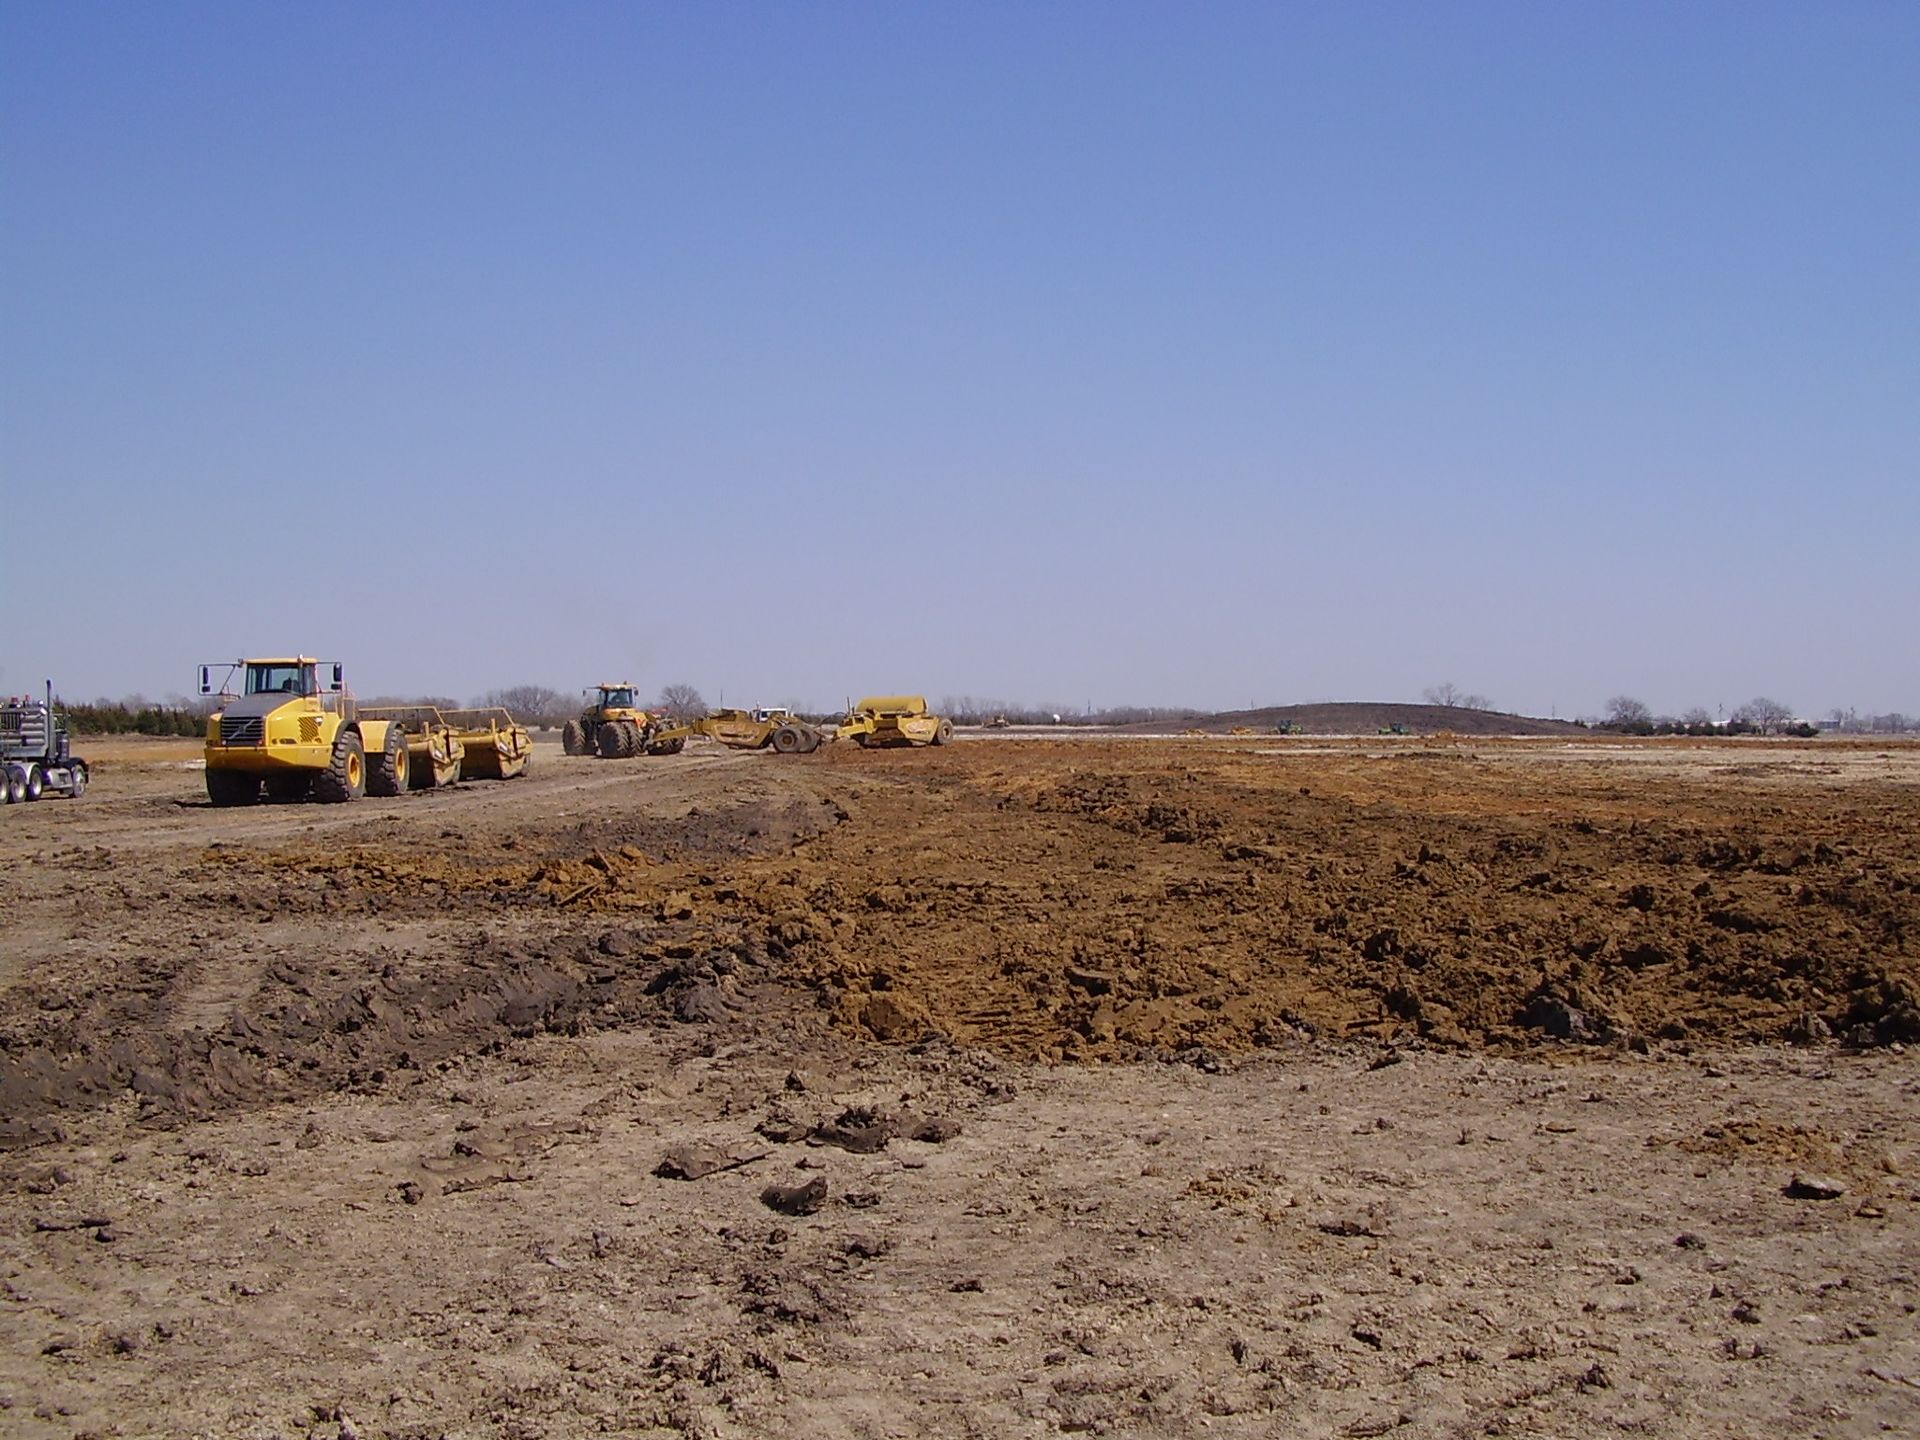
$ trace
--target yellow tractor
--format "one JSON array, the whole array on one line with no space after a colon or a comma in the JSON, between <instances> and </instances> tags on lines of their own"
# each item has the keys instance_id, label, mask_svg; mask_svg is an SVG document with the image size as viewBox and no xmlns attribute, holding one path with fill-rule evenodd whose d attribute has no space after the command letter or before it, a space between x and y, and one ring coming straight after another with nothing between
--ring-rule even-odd
<instances>
[{"instance_id":1,"label":"yellow tractor","mask_svg":"<svg viewBox=\"0 0 1920 1440\"><path fill-rule=\"evenodd\" d=\"M953 738L953 725L949 719L929 713L925 699L920 696L877 696L864 698L852 707L834 734L835 738L851 738L861 746L945 745Z\"/></svg>"},{"instance_id":2,"label":"yellow tractor","mask_svg":"<svg viewBox=\"0 0 1920 1440\"><path fill-rule=\"evenodd\" d=\"M363 795L396 796L408 789L412 759L404 726L390 721L358 717L339 662L324 665L310 657L235 660L217 690L213 682L216 664L200 667L200 694L219 696L223 704L208 720L205 744L205 784L211 804L222 807L257 804L263 795L278 800L310 799L337 804ZM242 678L237 692L231 687L236 674Z\"/></svg>"},{"instance_id":3,"label":"yellow tractor","mask_svg":"<svg viewBox=\"0 0 1920 1440\"><path fill-rule=\"evenodd\" d=\"M629 682L606 682L585 693L591 701L578 718L567 721L562 731L563 750L569 755L599 755L604 758L627 758L643 753L654 755L674 754L681 750L690 731L672 723L671 717L655 714L638 705L636 688Z\"/></svg>"}]
</instances>

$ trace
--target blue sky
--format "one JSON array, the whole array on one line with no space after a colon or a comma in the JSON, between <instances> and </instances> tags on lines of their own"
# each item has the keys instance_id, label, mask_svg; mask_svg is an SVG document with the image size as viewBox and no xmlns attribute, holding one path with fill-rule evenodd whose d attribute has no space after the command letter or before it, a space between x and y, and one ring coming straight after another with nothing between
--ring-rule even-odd
<instances>
[{"instance_id":1,"label":"blue sky","mask_svg":"<svg viewBox=\"0 0 1920 1440\"><path fill-rule=\"evenodd\" d=\"M713 700L831 705L850 693L907 690L1073 705L1408 699L1447 679L1522 712L1592 713L1623 691L1666 711L1773 695L1801 709L1920 710L1920 8L1911 4L183 5L17 5L0 9L0 455L13 597L0 631L0 690L53 679L71 697L185 691L200 660L291 648L343 659L359 692L473 694L510 683L691 682Z\"/></svg>"}]
</instances>

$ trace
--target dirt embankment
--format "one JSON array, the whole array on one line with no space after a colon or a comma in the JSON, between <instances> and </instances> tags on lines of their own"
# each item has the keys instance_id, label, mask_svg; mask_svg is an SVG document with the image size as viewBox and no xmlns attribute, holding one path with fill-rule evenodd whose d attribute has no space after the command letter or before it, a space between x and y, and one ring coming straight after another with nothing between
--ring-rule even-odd
<instances>
[{"instance_id":1,"label":"dirt embankment","mask_svg":"<svg viewBox=\"0 0 1920 1440\"><path fill-rule=\"evenodd\" d=\"M1242 731L1260 734L1297 733L1312 735L1364 735L1388 732L1416 735L1450 734L1473 737L1589 737L1594 733L1572 722L1455 706L1421 705L1384 702L1338 702L1334 703L1273 706L1195 716L1177 723L1157 722L1116 727L1120 733L1164 734L1171 729L1194 730L1217 736Z\"/></svg>"}]
</instances>

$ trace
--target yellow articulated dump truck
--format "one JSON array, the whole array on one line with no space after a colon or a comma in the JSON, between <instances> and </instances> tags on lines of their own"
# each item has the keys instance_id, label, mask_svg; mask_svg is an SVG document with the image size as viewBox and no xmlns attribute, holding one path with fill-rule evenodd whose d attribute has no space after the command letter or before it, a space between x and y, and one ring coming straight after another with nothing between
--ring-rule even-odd
<instances>
[{"instance_id":1,"label":"yellow articulated dump truck","mask_svg":"<svg viewBox=\"0 0 1920 1440\"><path fill-rule=\"evenodd\" d=\"M209 717L205 746L207 794L216 807L252 805L264 798L342 803L365 795L394 796L476 775L504 778L524 771L532 737L503 711L442 712L426 706L360 710L345 683L341 664L296 656L243 660L200 668L200 694L219 697L220 707Z\"/></svg>"},{"instance_id":2,"label":"yellow articulated dump truck","mask_svg":"<svg viewBox=\"0 0 1920 1440\"><path fill-rule=\"evenodd\" d=\"M220 696L221 707L209 718L205 745L207 793L215 806L250 805L262 799L310 799L337 804L367 794L398 795L408 787L412 761L403 728L385 721L360 721L345 686L342 665L299 656L237 660L226 667L226 677L216 689L213 677L219 666L203 665L200 670L200 694Z\"/></svg>"}]
</instances>

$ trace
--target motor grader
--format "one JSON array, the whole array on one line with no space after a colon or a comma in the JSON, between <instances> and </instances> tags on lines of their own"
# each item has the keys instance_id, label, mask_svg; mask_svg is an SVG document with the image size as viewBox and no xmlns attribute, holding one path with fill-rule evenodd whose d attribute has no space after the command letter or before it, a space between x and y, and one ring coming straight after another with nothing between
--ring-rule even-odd
<instances>
[{"instance_id":1,"label":"motor grader","mask_svg":"<svg viewBox=\"0 0 1920 1440\"><path fill-rule=\"evenodd\" d=\"M562 748L567 755L599 755L605 758L629 758L637 754L664 755L681 751L690 731L674 723L671 716L650 712L638 704L636 688L629 682L605 682L584 693L591 701L578 717L562 726Z\"/></svg>"}]
</instances>

